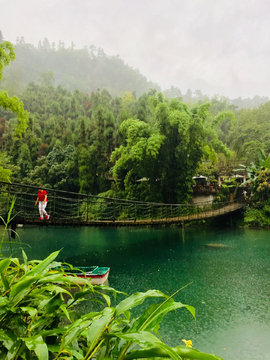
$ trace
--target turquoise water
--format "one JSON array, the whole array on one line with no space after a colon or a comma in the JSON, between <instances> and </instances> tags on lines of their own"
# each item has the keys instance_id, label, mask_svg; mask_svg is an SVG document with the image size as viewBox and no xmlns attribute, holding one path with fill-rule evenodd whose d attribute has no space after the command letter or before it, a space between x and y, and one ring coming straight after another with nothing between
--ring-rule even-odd
<instances>
[{"instance_id":1,"label":"turquoise water","mask_svg":"<svg viewBox=\"0 0 270 360\"><path fill-rule=\"evenodd\" d=\"M175 300L194 306L196 310L196 320L184 309L166 315L160 329L163 340L172 346L183 344L181 339L192 340L195 348L221 356L226 360L245 360L249 359L270 360L270 316L269 307L270 285L270 249L269 230L229 229L221 230L186 229L184 242L181 228L90 228L49 227L17 229L23 244L4 245L3 249L4 255L20 256L21 248L25 250L29 258L43 259L53 251L62 249L58 259L77 265L90 265L109 266L111 270L109 278L110 286L129 294L150 289L158 289L169 295L189 283L193 283L178 294ZM210 243L222 244L226 247L216 248L205 246Z\"/></svg>"}]
</instances>

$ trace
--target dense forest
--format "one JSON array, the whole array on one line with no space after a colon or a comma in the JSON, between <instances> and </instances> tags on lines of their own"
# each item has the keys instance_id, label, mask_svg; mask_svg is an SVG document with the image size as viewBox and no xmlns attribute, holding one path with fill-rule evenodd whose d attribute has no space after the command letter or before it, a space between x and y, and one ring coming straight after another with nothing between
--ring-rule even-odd
<instances>
[{"instance_id":1,"label":"dense forest","mask_svg":"<svg viewBox=\"0 0 270 360\"><path fill-rule=\"evenodd\" d=\"M4 105L3 97L0 104L0 179L4 180L96 195L101 194L112 197L169 203L188 202L193 182L192 177L198 174L204 175L214 180L218 175L231 176L240 163L246 166L252 162L258 167L262 157L270 153L270 133L268 124L270 117L270 101L245 109L222 96L206 97L200 91L183 93L177 88L172 87L162 93L158 87L148 81L136 70L130 68L118 57L107 57L101 49L85 49L77 51L60 44L57 49L46 40L36 48L19 39L15 47L16 60L3 71L2 94L19 96L28 114L28 123L16 137L20 123L15 111ZM254 102L265 102L267 98L257 97Z\"/></svg>"}]
</instances>

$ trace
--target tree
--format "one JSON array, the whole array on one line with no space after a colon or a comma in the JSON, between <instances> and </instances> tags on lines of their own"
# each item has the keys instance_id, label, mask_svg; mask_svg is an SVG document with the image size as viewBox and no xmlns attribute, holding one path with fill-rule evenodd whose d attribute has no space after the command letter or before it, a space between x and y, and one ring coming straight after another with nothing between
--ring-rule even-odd
<instances>
[{"instance_id":1,"label":"tree","mask_svg":"<svg viewBox=\"0 0 270 360\"><path fill-rule=\"evenodd\" d=\"M79 144L87 145L86 144L86 131L85 120L82 118L80 122L79 140Z\"/></svg>"},{"instance_id":2,"label":"tree","mask_svg":"<svg viewBox=\"0 0 270 360\"><path fill-rule=\"evenodd\" d=\"M198 167L203 159L218 150L228 152L227 148L219 141L213 127L206 127L206 119L208 115L209 103L198 105L188 111L187 105L176 99L165 100L160 93L149 98L149 102L152 114L152 119L149 124L135 119L128 119L121 124L120 129L125 139L125 143L115 150L112 155L112 160L114 164L112 171L116 184L115 190L125 197L149 201L157 201L167 203L178 203L187 201L191 192L192 178L196 173Z\"/></svg>"},{"instance_id":3,"label":"tree","mask_svg":"<svg viewBox=\"0 0 270 360\"><path fill-rule=\"evenodd\" d=\"M170 98L178 98L180 100L182 99L182 95L181 90L177 87L175 87L171 86L170 89L167 89L163 91L164 96Z\"/></svg>"},{"instance_id":4,"label":"tree","mask_svg":"<svg viewBox=\"0 0 270 360\"><path fill-rule=\"evenodd\" d=\"M188 102L192 101L192 92L189 88L184 96L184 101Z\"/></svg>"},{"instance_id":5,"label":"tree","mask_svg":"<svg viewBox=\"0 0 270 360\"><path fill-rule=\"evenodd\" d=\"M15 60L15 53L13 45L10 42L6 41L2 41L0 45L0 79L2 79L3 75L3 70L5 66L9 66L10 62Z\"/></svg>"},{"instance_id":6,"label":"tree","mask_svg":"<svg viewBox=\"0 0 270 360\"><path fill-rule=\"evenodd\" d=\"M11 172L12 171L8 169L4 169L1 165L0 168L0 181L9 182L10 182Z\"/></svg>"},{"instance_id":7,"label":"tree","mask_svg":"<svg viewBox=\"0 0 270 360\"><path fill-rule=\"evenodd\" d=\"M28 113L24 109L23 103L16 97L9 97L6 91L0 91L0 104L4 109L11 110L12 112L17 114L18 122L16 125L16 135L20 137L22 133L26 130L28 121ZM0 80L2 79L4 67L9 65L11 61L15 60L15 53L13 45L7 41L3 41L0 45Z\"/></svg>"},{"instance_id":8,"label":"tree","mask_svg":"<svg viewBox=\"0 0 270 360\"><path fill-rule=\"evenodd\" d=\"M55 75L53 71L49 70L47 70L39 75L41 86L47 87L52 86L55 80Z\"/></svg>"},{"instance_id":9,"label":"tree","mask_svg":"<svg viewBox=\"0 0 270 360\"><path fill-rule=\"evenodd\" d=\"M126 146L121 145L120 147L113 152L111 160L115 163L113 170L113 176L116 183L117 191L124 197L143 200L150 199L151 194L149 193L145 194L145 199L141 199L141 194L138 193L144 185L137 182L141 179L144 178L153 182L153 174L155 166L155 161L160 147L165 138L156 131L152 131L150 125L139 120L129 119L121 123L120 130L126 138Z\"/></svg>"},{"instance_id":10,"label":"tree","mask_svg":"<svg viewBox=\"0 0 270 360\"><path fill-rule=\"evenodd\" d=\"M6 110L11 110L12 112L17 114L18 122L16 126L15 134L20 137L27 127L28 117L28 113L24 110L23 103L19 101L17 97L9 97L6 91L0 91L0 107L2 107ZM9 65L11 61L15 60L15 52L12 44L7 41L3 41L2 32L0 32L0 81L3 76L3 71L4 67ZM5 181L9 182L11 175L11 170L0 165L0 177L1 181ZM0 152L0 158L2 155Z\"/></svg>"},{"instance_id":11,"label":"tree","mask_svg":"<svg viewBox=\"0 0 270 360\"><path fill-rule=\"evenodd\" d=\"M269 129L270 113L270 102L261 105L257 108L251 109L244 109L237 113L235 123L231 126L228 137L228 143L241 159L258 164L259 160L258 156L259 152L263 151L268 155L270 152L270 133Z\"/></svg>"},{"instance_id":12,"label":"tree","mask_svg":"<svg viewBox=\"0 0 270 360\"><path fill-rule=\"evenodd\" d=\"M98 160L96 156L96 150L95 146L91 145L88 150L84 147L78 150L79 152L79 159L78 163L79 177L80 192L90 194L98 194L99 190L97 172L97 164Z\"/></svg>"},{"instance_id":13,"label":"tree","mask_svg":"<svg viewBox=\"0 0 270 360\"><path fill-rule=\"evenodd\" d=\"M79 189L73 187L75 182L74 175L70 176L72 170L70 166L71 162L74 161L74 156L75 151L73 146L69 145L66 147L62 147L58 140L56 144L46 157L44 156L37 160L37 163L34 169L28 173L26 177L22 180L27 184L38 185L42 184L43 186L52 187L56 189L71 191L75 191Z\"/></svg>"},{"instance_id":14,"label":"tree","mask_svg":"<svg viewBox=\"0 0 270 360\"><path fill-rule=\"evenodd\" d=\"M19 151L19 155L18 159L17 164L20 168L20 172L21 178L24 178L29 172L32 168L32 163L31 159L30 152L28 145L24 143L24 144L21 145Z\"/></svg>"}]
</instances>

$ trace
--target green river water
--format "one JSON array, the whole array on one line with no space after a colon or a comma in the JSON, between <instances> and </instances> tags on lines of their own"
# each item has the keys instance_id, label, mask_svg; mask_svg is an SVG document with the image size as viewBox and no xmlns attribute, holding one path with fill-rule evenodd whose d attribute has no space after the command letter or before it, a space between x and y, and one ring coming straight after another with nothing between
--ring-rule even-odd
<instances>
[{"instance_id":1,"label":"green river water","mask_svg":"<svg viewBox=\"0 0 270 360\"><path fill-rule=\"evenodd\" d=\"M110 266L109 285L129 294L150 289L158 289L170 295L188 283L193 282L176 296L175 300L194 306L196 310L196 322L186 309L178 310L165 316L159 332L168 345L183 345L182 339L192 340L194 347L206 352L217 354L227 360L270 360L270 314L269 307L270 285L270 230L230 229L186 229L184 241L181 228L138 228L134 227L112 228L84 227L80 228L44 226L44 227L29 227L17 229L23 244L4 245L2 250L5 255L19 256L23 247L29 258L43 259L53 251L62 249L58 259L76 265ZM218 248L206 246L210 243L226 245Z\"/></svg>"}]
</instances>

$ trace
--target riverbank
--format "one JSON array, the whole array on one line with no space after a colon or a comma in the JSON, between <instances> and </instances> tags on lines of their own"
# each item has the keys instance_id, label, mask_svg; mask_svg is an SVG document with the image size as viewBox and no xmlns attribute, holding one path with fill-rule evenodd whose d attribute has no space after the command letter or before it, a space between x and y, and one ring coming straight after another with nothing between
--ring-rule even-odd
<instances>
[{"instance_id":1,"label":"riverbank","mask_svg":"<svg viewBox=\"0 0 270 360\"><path fill-rule=\"evenodd\" d=\"M244 214L243 225L244 226L250 228L269 228L270 226L270 200L267 200L267 201L255 203L247 207Z\"/></svg>"}]
</instances>

